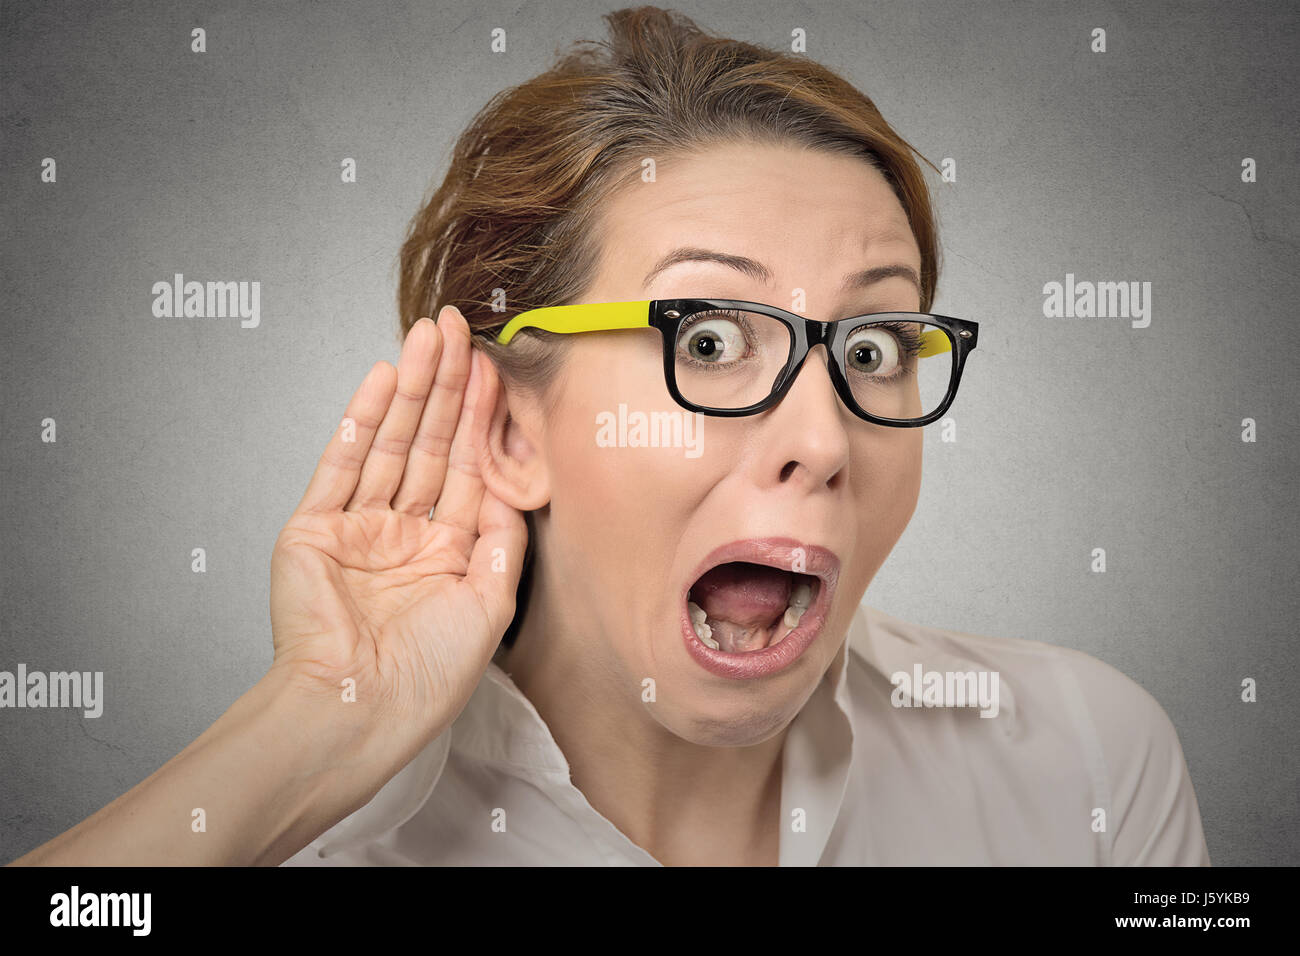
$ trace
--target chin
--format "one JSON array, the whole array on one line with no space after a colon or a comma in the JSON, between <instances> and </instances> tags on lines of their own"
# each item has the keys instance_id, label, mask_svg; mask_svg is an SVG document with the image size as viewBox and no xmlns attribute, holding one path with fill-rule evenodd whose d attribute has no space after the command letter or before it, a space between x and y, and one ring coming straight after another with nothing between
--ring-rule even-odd
<instances>
[{"instance_id":1,"label":"chin","mask_svg":"<svg viewBox=\"0 0 1300 956\"><path fill-rule=\"evenodd\" d=\"M785 729L798 714L821 680L826 668L818 663L823 656L815 649L780 674L762 681L720 681L703 671L692 660L677 661L670 667L660 667L656 681L656 701L642 704L659 724L683 740L701 746L726 747L745 747L762 743ZM676 643L664 642L661 652L678 651Z\"/></svg>"},{"instance_id":2,"label":"chin","mask_svg":"<svg viewBox=\"0 0 1300 956\"><path fill-rule=\"evenodd\" d=\"M695 701L673 699L668 707L663 707L664 699L660 697L659 705L647 705L658 722L681 739L699 746L736 748L757 745L771 738L785 729L798 713L807 695L795 694L784 700L765 700L770 692L751 697L738 695L731 702L708 699L702 690L695 692Z\"/></svg>"}]
</instances>

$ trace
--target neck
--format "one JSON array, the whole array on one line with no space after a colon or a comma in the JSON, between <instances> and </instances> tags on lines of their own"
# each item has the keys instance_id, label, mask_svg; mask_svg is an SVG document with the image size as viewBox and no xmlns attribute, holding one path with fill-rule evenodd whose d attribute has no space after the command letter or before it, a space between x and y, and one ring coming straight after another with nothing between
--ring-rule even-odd
<instances>
[{"instance_id":1,"label":"neck","mask_svg":"<svg viewBox=\"0 0 1300 956\"><path fill-rule=\"evenodd\" d=\"M648 709L655 704L643 702L640 680L621 673L608 654L609 642L589 612L579 617L548 601L546 587L536 587L515 644L497 661L542 717L570 766L572 781L592 806L634 842L664 864L775 864L779 845L782 750L788 727L761 743L743 747L712 747L689 742L663 726Z\"/></svg>"}]
</instances>

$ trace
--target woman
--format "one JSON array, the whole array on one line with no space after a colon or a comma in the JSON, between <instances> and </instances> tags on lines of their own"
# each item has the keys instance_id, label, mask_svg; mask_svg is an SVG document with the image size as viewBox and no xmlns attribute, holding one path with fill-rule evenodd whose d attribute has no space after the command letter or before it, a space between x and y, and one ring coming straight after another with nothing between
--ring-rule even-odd
<instances>
[{"instance_id":1,"label":"woman","mask_svg":"<svg viewBox=\"0 0 1300 956\"><path fill-rule=\"evenodd\" d=\"M1173 726L1150 695L1103 662L1063 648L916 626L859 605L865 590L908 524L920 489L923 426L950 407L978 326L929 313L937 282L937 241L927 189L911 150L862 94L816 63L703 34L683 17L646 7L609 14L610 43L581 46L551 71L495 98L460 139L447 178L415 219L403 250L400 298L405 341L397 367L378 362L356 391L273 555L271 610L276 657L267 675L183 753L118 800L19 863L523 864L1208 863L1196 802Z\"/></svg>"}]
</instances>

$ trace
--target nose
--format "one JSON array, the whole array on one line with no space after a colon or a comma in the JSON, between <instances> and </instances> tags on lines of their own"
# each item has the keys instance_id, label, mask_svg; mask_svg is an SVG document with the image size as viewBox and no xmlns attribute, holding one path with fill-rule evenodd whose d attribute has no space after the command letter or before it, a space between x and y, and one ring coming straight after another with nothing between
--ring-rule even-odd
<instances>
[{"instance_id":1,"label":"nose","mask_svg":"<svg viewBox=\"0 0 1300 956\"><path fill-rule=\"evenodd\" d=\"M764 437L766 461L765 472L778 482L801 482L811 491L825 487L835 488L845 480L849 458L849 437L844 415L848 414L835 390L827 368L828 355L825 346L819 345L811 349L795 380L781 401L769 411L768 432Z\"/></svg>"}]
</instances>

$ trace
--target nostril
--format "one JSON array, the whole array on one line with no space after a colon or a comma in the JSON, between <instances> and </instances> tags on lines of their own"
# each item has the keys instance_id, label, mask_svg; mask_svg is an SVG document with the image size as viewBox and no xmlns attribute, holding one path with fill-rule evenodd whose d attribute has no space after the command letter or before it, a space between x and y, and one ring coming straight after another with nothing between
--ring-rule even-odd
<instances>
[{"instance_id":1,"label":"nostril","mask_svg":"<svg viewBox=\"0 0 1300 956\"><path fill-rule=\"evenodd\" d=\"M797 466L796 462L792 460L787 462L780 473L780 480L783 482L788 480Z\"/></svg>"}]
</instances>

